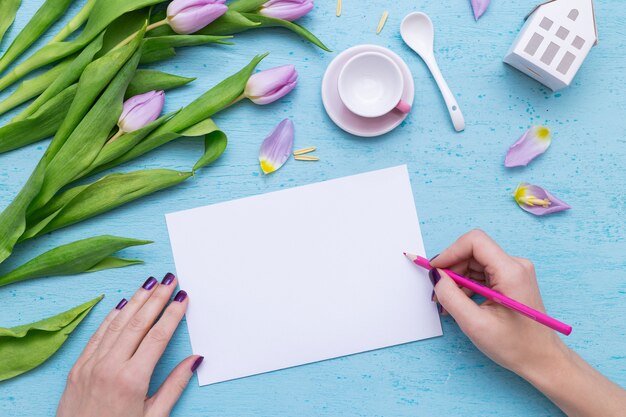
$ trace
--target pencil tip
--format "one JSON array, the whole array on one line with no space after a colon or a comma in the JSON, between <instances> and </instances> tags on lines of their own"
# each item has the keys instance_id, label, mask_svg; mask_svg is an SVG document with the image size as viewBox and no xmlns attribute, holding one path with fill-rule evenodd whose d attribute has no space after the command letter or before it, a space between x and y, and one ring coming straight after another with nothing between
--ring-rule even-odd
<instances>
[{"instance_id":1,"label":"pencil tip","mask_svg":"<svg viewBox=\"0 0 626 417\"><path fill-rule=\"evenodd\" d=\"M404 254L409 260L414 261L417 259L417 256L409 253L404 252Z\"/></svg>"},{"instance_id":2,"label":"pencil tip","mask_svg":"<svg viewBox=\"0 0 626 417\"><path fill-rule=\"evenodd\" d=\"M408 254L405 252L403 252L403 255L405 256Z\"/></svg>"}]
</instances>

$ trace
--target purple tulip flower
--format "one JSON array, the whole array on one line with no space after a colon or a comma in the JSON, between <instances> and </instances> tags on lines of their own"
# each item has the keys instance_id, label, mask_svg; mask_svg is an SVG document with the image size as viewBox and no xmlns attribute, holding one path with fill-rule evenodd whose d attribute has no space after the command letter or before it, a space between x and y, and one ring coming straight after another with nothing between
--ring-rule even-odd
<instances>
[{"instance_id":1,"label":"purple tulip flower","mask_svg":"<svg viewBox=\"0 0 626 417\"><path fill-rule=\"evenodd\" d=\"M123 105L123 111L119 119L118 124L120 131L126 133L135 131L145 126L159 117L164 105L164 91L152 91L132 97L125 101Z\"/></svg>"},{"instance_id":2,"label":"purple tulip flower","mask_svg":"<svg viewBox=\"0 0 626 417\"><path fill-rule=\"evenodd\" d=\"M260 150L259 159L262 171L266 174L272 173L280 168L289 158L292 151L294 140L294 126L290 119L284 119L271 133L263 142Z\"/></svg>"},{"instance_id":3,"label":"purple tulip flower","mask_svg":"<svg viewBox=\"0 0 626 417\"><path fill-rule=\"evenodd\" d=\"M546 190L538 186L525 183L520 183L514 193L514 197L520 208L532 214L539 216L558 212L570 209L571 207L567 204L554 196Z\"/></svg>"},{"instance_id":4,"label":"purple tulip flower","mask_svg":"<svg viewBox=\"0 0 626 417\"><path fill-rule=\"evenodd\" d=\"M505 158L505 167L512 167L525 166L538 156L544 153L549 147L551 143L551 134L549 129L544 126L533 126L518 139L509 149Z\"/></svg>"},{"instance_id":5,"label":"purple tulip flower","mask_svg":"<svg viewBox=\"0 0 626 417\"><path fill-rule=\"evenodd\" d=\"M471 0L471 3L474 15L476 21L485 13L490 3L490 0Z\"/></svg>"},{"instance_id":6,"label":"purple tulip flower","mask_svg":"<svg viewBox=\"0 0 626 417\"><path fill-rule=\"evenodd\" d=\"M296 85L298 76L294 65L287 65L262 71L254 74L249 78L244 91L244 96L248 98L256 104L263 105L271 103L279 99L289 93Z\"/></svg>"},{"instance_id":7,"label":"purple tulip flower","mask_svg":"<svg viewBox=\"0 0 626 417\"><path fill-rule=\"evenodd\" d=\"M224 14L229 8L224 4L226 0L173 0L169 5L167 9L167 22L174 31L179 34L191 34L203 28Z\"/></svg>"},{"instance_id":8,"label":"purple tulip flower","mask_svg":"<svg viewBox=\"0 0 626 417\"><path fill-rule=\"evenodd\" d=\"M270 0L264 3L258 13L265 16L290 21L296 20L310 12L314 6L313 0Z\"/></svg>"}]
</instances>

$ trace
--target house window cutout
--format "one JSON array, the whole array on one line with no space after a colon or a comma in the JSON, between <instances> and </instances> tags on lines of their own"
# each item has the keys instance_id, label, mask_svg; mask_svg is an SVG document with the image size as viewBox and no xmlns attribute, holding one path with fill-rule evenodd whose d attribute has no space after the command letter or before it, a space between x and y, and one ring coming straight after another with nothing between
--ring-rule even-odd
<instances>
[{"instance_id":1,"label":"house window cutout","mask_svg":"<svg viewBox=\"0 0 626 417\"><path fill-rule=\"evenodd\" d=\"M577 9L573 9L569 12L568 17L568 18L572 20L572 21L576 21L579 15L579 11Z\"/></svg>"},{"instance_id":2,"label":"house window cutout","mask_svg":"<svg viewBox=\"0 0 626 417\"><path fill-rule=\"evenodd\" d=\"M559 64L557 68L557 71L564 75L567 73L570 68L576 57L575 55L569 52L566 52L566 53Z\"/></svg>"},{"instance_id":3,"label":"house window cutout","mask_svg":"<svg viewBox=\"0 0 626 417\"><path fill-rule=\"evenodd\" d=\"M543 36L535 32L529 41L524 51L525 52L530 55L533 56L537 51L542 42L543 42L544 38Z\"/></svg>"},{"instance_id":4,"label":"house window cutout","mask_svg":"<svg viewBox=\"0 0 626 417\"><path fill-rule=\"evenodd\" d=\"M552 27L553 23L554 22L546 17L543 17L542 21L540 23L540 27L546 30L547 32Z\"/></svg>"},{"instance_id":5,"label":"house window cutout","mask_svg":"<svg viewBox=\"0 0 626 417\"><path fill-rule=\"evenodd\" d=\"M572 42L572 45L576 48L580 50L584 46L585 42L586 41L582 38L578 36L576 36Z\"/></svg>"},{"instance_id":6,"label":"house window cutout","mask_svg":"<svg viewBox=\"0 0 626 417\"><path fill-rule=\"evenodd\" d=\"M556 43L552 42L551 41L541 58L541 62L549 66L552 62L553 60L560 48Z\"/></svg>"},{"instance_id":7,"label":"house window cutout","mask_svg":"<svg viewBox=\"0 0 626 417\"><path fill-rule=\"evenodd\" d=\"M562 26L557 30L556 35L557 37L563 40L565 40L569 34L570 32L569 30Z\"/></svg>"}]
</instances>

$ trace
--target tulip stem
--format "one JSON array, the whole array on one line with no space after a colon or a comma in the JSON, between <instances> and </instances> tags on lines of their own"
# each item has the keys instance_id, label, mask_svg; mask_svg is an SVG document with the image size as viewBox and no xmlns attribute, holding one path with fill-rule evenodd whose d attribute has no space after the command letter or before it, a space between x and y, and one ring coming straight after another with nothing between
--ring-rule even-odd
<instances>
[{"instance_id":1,"label":"tulip stem","mask_svg":"<svg viewBox=\"0 0 626 417\"><path fill-rule=\"evenodd\" d=\"M147 32L164 25L168 24L168 19L166 18L164 19L156 22L151 24L152 25L147 26L146 31Z\"/></svg>"},{"instance_id":2,"label":"tulip stem","mask_svg":"<svg viewBox=\"0 0 626 417\"><path fill-rule=\"evenodd\" d=\"M125 133L123 130L119 129L117 133L108 140L105 144L105 146L113 142L123 135Z\"/></svg>"},{"instance_id":3,"label":"tulip stem","mask_svg":"<svg viewBox=\"0 0 626 417\"><path fill-rule=\"evenodd\" d=\"M168 19L166 18L164 19L156 22L146 27L146 32L150 31L161 26L169 24L168 23ZM126 45L134 38L135 38L139 31L137 31L129 36L114 47L112 50L115 50L120 48Z\"/></svg>"},{"instance_id":4,"label":"tulip stem","mask_svg":"<svg viewBox=\"0 0 626 417\"><path fill-rule=\"evenodd\" d=\"M245 93L243 93L235 99L229 104L225 107L229 107L237 103L245 98L247 98L246 97Z\"/></svg>"}]
</instances>

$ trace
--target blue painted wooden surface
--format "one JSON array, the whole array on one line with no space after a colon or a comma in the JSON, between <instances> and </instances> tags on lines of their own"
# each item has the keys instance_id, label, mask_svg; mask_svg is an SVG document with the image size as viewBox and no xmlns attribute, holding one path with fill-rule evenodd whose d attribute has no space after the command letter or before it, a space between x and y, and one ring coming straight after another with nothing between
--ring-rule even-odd
<instances>
[{"instance_id":1,"label":"blue painted wooden surface","mask_svg":"<svg viewBox=\"0 0 626 417\"><path fill-rule=\"evenodd\" d=\"M177 109L244 65L256 53L271 51L259 68L295 63L301 77L298 87L286 100L261 108L245 102L215 117L231 140L227 152L216 164L177 188L154 195L100 217L21 246L7 264L12 265L65 242L103 233L154 240L154 245L126 250L123 254L147 260L143 266L79 276L36 280L0 289L0 326L14 326L52 315L104 293L106 297L53 358L34 371L0 384L0 416L52 416L69 370L94 329L120 298L129 296L150 274L159 276L174 268L164 220L164 213L405 163L409 168L427 250L432 256L470 228L482 227L513 254L534 259L546 306L555 316L574 325L574 333L565 340L595 367L621 385L626 385L626 275L625 271L626 235L626 130L623 123L626 105L625 8L620 0L596 1L600 41L570 88L556 94L500 62L534 1L495 1L480 22L474 22L468 1L419 0L414 2L344 0L343 16L335 18L335 0L317 0L315 11L301 21L337 52L326 54L284 30L259 30L236 37L236 45L189 48L159 68L199 80L167 95L167 111ZM561 415L557 408L521 379L490 362L461 333L451 318L445 317L444 337L200 388L194 379L173 414L179 416L410 416L421 415L542 416ZM416 81L416 108L401 127L384 137L369 139L354 138L335 127L322 108L319 90L324 68L339 51L359 43L374 43L392 48L408 62ZM417 9L429 13L436 27L436 56L467 118L466 132L455 134L434 83L422 62L402 44L398 31L402 16ZM259 174L257 154L261 140L283 117L293 118L297 130L296 147L318 146L320 163L289 162L280 172L266 178ZM546 123L555 132L552 149L525 169L505 170L502 163L506 149L531 124ZM572 211L546 218L534 218L517 208L510 194L521 180L543 185L573 206ZM46 145L41 143L0 157L0 207L6 206L23 184ZM200 141L181 140L122 167L126 170L167 166L187 171L201 152ZM178 362L191 353L187 330L182 324L154 374L153 389ZM0 51L28 20L43 0L26 0ZM374 30L384 9L391 13L383 32L377 36Z\"/></svg>"}]
</instances>

